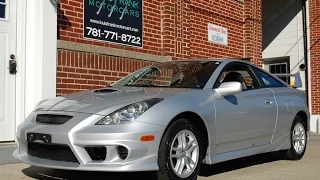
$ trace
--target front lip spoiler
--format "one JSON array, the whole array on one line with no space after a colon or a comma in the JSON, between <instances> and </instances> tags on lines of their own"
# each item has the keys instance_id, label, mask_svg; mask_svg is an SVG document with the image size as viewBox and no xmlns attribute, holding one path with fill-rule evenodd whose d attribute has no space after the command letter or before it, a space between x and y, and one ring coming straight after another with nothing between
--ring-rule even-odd
<instances>
[{"instance_id":1,"label":"front lip spoiler","mask_svg":"<svg viewBox=\"0 0 320 180\"><path fill-rule=\"evenodd\" d=\"M153 155L141 158L130 162L124 163L107 163L93 162L85 164L72 163L68 162L55 161L47 160L29 156L27 155L18 155L18 150L14 150L13 157L22 162L28 164L35 166L40 167L55 169L67 170L86 171L90 171L113 172L128 172L151 171L155 171L159 169L158 164L153 162L157 162L157 155Z\"/></svg>"}]
</instances>

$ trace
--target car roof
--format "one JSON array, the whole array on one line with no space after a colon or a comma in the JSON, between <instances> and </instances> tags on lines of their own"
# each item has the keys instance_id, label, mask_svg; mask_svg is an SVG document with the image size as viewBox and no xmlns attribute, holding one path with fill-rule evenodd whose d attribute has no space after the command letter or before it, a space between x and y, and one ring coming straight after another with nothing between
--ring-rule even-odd
<instances>
[{"instance_id":1,"label":"car roof","mask_svg":"<svg viewBox=\"0 0 320 180\"><path fill-rule=\"evenodd\" d=\"M248 58L197 58L195 59L185 59L175 60L173 61L184 62L195 61L210 62L210 61L215 62L227 62L225 63L234 62L239 62L252 65L257 66L253 63L247 60L251 60Z\"/></svg>"}]
</instances>

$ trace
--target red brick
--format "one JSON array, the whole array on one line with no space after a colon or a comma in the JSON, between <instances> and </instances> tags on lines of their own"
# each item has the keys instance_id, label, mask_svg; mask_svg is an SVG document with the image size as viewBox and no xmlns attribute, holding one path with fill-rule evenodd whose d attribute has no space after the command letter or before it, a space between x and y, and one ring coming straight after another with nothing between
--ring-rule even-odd
<instances>
[{"instance_id":1,"label":"red brick","mask_svg":"<svg viewBox=\"0 0 320 180\"><path fill-rule=\"evenodd\" d=\"M320 114L320 105L319 80L318 80L320 76L319 66L320 58L320 41L319 43L320 36L319 29L320 25L320 21L318 20L319 16L320 8L320 0L315 0L317 1L309 1L310 5L309 15L310 17L310 24L312 24L310 27L310 44L312 48L310 50L310 55L311 77L311 88L312 110L312 114Z\"/></svg>"},{"instance_id":2,"label":"red brick","mask_svg":"<svg viewBox=\"0 0 320 180\"><path fill-rule=\"evenodd\" d=\"M91 85L81 85L81 89L93 89L93 86Z\"/></svg>"},{"instance_id":3,"label":"red brick","mask_svg":"<svg viewBox=\"0 0 320 180\"><path fill-rule=\"evenodd\" d=\"M61 94L70 94L75 92L75 90L67 89L62 89L61 92Z\"/></svg>"},{"instance_id":4,"label":"red brick","mask_svg":"<svg viewBox=\"0 0 320 180\"><path fill-rule=\"evenodd\" d=\"M101 71L101 75L109 75L107 76L111 75L111 72L107 71Z\"/></svg>"},{"instance_id":5,"label":"red brick","mask_svg":"<svg viewBox=\"0 0 320 180\"><path fill-rule=\"evenodd\" d=\"M75 83L78 84L87 84L88 82L88 80L80 79L75 79Z\"/></svg>"},{"instance_id":6,"label":"red brick","mask_svg":"<svg viewBox=\"0 0 320 180\"><path fill-rule=\"evenodd\" d=\"M81 86L76 84L68 84L68 89L80 89Z\"/></svg>"},{"instance_id":7,"label":"red brick","mask_svg":"<svg viewBox=\"0 0 320 180\"><path fill-rule=\"evenodd\" d=\"M105 79L104 76L95 76L97 75L93 76L93 79L96 80L104 80Z\"/></svg>"},{"instance_id":8,"label":"red brick","mask_svg":"<svg viewBox=\"0 0 320 180\"><path fill-rule=\"evenodd\" d=\"M68 77L68 74L63 72L57 72L57 77Z\"/></svg>"},{"instance_id":9,"label":"red brick","mask_svg":"<svg viewBox=\"0 0 320 180\"><path fill-rule=\"evenodd\" d=\"M99 70L89 70L89 72L87 73L92 74L97 74L97 75L101 74ZM96 67L95 69L97 69Z\"/></svg>"},{"instance_id":10,"label":"red brick","mask_svg":"<svg viewBox=\"0 0 320 180\"><path fill-rule=\"evenodd\" d=\"M97 85L101 84L100 83L100 81L92 80L88 80L88 84Z\"/></svg>"},{"instance_id":11,"label":"red brick","mask_svg":"<svg viewBox=\"0 0 320 180\"><path fill-rule=\"evenodd\" d=\"M58 89L67 88L68 86L68 85L63 83L63 84L58 83L57 86Z\"/></svg>"},{"instance_id":12,"label":"red brick","mask_svg":"<svg viewBox=\"0 0 320 180\"><path fill-rule=\"evenodd\" d=\"M68 73L68 77L71 78L80 78L80 74L78 74Z\"/></svg>"},{"instance_id":13,"label":"red brick","mask_svg":"<svg viewBox=\"0 0 320 180\"><path fill-rule=\"evenodd\" d=\"M88 70L86 69L81 69L77 68L76 71L78 73L88 73Z\"/></svg>"},{"instance_id":14,"label":"red brick","mask_svg":"<svg viewBox=\"0 0 320 180\"><path fill-rule=\"evenodd\" d=\"M86 74L81 74L81 78L84 79L92 79L94 77L92 75Z\"/></svg>"},{"instance_id":15,"label":"red brick","mask_svg":"<svg viewBox=\"0 0 320 180\"><path fill-rule=\"evenodd\" d=\"M73 79L62 79L62 83L74 83L75 80Z\"/></svg>"},{"instance_id":16,"label":"red brick","mask_svg":"<svg viewBox=\"0 0 320 180\"><path fill-rule=\"evenodd\" d=\"M65 67L63 67L63 71L66 72L75 72L75 68ZM68 61L71 62L71 60Z\"/></svg>"}]
</instances>

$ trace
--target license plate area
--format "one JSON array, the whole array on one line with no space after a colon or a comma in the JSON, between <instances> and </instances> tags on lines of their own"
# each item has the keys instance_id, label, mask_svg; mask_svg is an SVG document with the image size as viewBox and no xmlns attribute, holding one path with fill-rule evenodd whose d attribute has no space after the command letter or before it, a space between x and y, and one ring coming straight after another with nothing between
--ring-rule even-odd
<instances>
[{"instance_id":1,"label":"license plate area","mask_svg":"<svg viewBox=\"0 0 320 180\"><path fill-rule=\"evenodd\" d=\"M50 134L34 133L27 133L27 140L28 142L41 143L50 144L52 143L52 139Z\"/></svg>"}]
</instances>

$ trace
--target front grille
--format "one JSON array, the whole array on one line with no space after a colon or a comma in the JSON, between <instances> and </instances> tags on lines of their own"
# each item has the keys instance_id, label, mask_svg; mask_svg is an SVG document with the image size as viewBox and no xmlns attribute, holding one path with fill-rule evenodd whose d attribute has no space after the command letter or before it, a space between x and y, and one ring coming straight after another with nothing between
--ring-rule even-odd
<instances>
[{"instance_id":1,"label":"front grille","mask_svg":"<svg viewBox=\"0 0 320 180\"><path fill-rule=\"evenodd\" d=\"M29 142L28 145L28 155L39 158L44 159L56 161L70 162L75 163L79 163L79 162L71 150L69 146L65 145L47 144L33 143Z\"/></svg>"},{"instance_id":2,"label":"front grille","mask_svg":"<svg viewBox=\"0 0 320 180\"><path fill-rule=\"evenodd\" d=\"M70 120L72 117L73 116L62 115L58 115L42 114L38 114L36 118L36 122L47 124L54 124L58 125L63 124Z\"/></svg>"}]
</instances>

